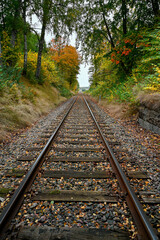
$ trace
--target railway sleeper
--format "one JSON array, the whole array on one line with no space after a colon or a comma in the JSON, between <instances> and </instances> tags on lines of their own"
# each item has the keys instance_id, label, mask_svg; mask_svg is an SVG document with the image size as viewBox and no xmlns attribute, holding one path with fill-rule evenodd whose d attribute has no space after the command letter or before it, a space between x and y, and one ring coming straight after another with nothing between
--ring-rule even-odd
<instances>
[{"instance_id":1,"label":"railway sleeper","mask_svg":"<svg viewBox=\"0 0 160 240\"><path fill-rule=\"evenodd\" d=\"M82 228L84 229L76 228L69 229L65 228L61 228L61 229L45 226L47 227L23 227L19 232L17 238L17 240L45 240L82 240L86 239L99 240L128 240L129 236L127 232L123 231L107 231L104 229L94 229Z\"/></svg>"},{"instance_id":2,"label":"railway sleeper","mask_svg":"<svg viewBox=\"0 0 160 240\"><path fill-rule=\"evenodd\" d=\"M66 178L85 178L89 177L90 178L94 178L103 179L111 177L113 173L112 171L91 171L77 171L69 170L65 171L55 170L42 170L42 177L61 178L61 177ZM8 171L5 174L6 177L22 177L25 173L26 175L27 170L21 169L12 169ZM140 179L145 179L149 178L146 172L140 171L138 172L128 171L128 174L129 178Z\"/></svg>"}]
</instances>

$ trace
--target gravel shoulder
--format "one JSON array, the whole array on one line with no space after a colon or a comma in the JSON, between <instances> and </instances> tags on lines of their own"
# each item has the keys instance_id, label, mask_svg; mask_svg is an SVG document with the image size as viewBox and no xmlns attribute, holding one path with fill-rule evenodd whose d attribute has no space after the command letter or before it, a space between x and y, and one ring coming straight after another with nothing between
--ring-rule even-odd
<instances>
[{"instance_id":1,"label":"gravel shoulder","mask_svg":"<svg viewBox=\"0 0 160 240\"><path fill-rule=\"evenodd\" d=\"M128 106L125 104L109 104L105 102L102 101L98 103L99 107L105 111L109 116L116 120L117 124L118 123L126 129L127 133L131 134L131 135L139 140L143 146L145 146L150 152L150 150L154 152L156 155L160 157L160 137L158 134L154 134L154 133L148 130L142 128L139 124L137 118L138 120L138 116L137 114L130 116L128 114Z\"/></svg>"}]
</instances>

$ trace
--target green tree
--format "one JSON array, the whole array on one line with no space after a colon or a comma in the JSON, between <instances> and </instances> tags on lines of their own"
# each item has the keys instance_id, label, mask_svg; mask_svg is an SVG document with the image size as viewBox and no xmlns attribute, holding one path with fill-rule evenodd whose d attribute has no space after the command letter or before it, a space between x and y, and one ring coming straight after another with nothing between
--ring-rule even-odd
<instances>
[{"instance_id":1,"label":"green tree","mask_svg":"<svg viewBox=\"0 0 160 240\"><path fill-rule=\"evenodd\" d=\"M22 0L2 0L0 4L0 10L1 8L0 15L0 26L1 34L3 30L7 31L10 34L11 38L11 43L14 48L16 42L17 36L18 31L19 33L19 29L22 29L22 19L21 14Z\"/></svg>"},{"instance_id":2,"label":"green tree","mask_svg":"<svg viewBox=\"0 0 160 240\"><path fill-rule=\"evenodd\" d=\"M115 59L118 68L121 68L125 75L130 74L135 63L135 60L137 56L136 46L136 42L133 38L138 39L138 33L142 27L147 27L153 25L155 20L155 16L152 1L130 0L85 0L81 6L82 17L78 19L76 28L78 36L78 40L82 46L82 50L87 60L89 55L93 58L97 53L101 52L101 47L105 42L107 47L105 56L108 57L116 51L122 54L121 58L119 54L119 59ZM128 39L132 39L134 43L133 45L128 42L125 47L125 41ZM118 50L122 45L122 52ZM155 0L154 3L159 4Z\"/></svg>"},{"instance_id":3,"label":"green tree","mask_svg":"<svg viewBox=\"0 0 160 240\"><path fill-rule=\"evenodd\" d=\"M4 31L7 32L10 38L11 46L10 46L10 50L12 46L13 50L14 51L17 46L16 47L17 42L17 35L23 32L26 26L26 21L24 18L26 13L24 13L24 9L23 7L26 2L25 0L24 1L20 0L12 0L14 1L8 0L2 0L1 2L0 9L1 7L0 18L0 34L2 37L2 41L5 42L5 39L3 39L4 34L3 36L2 32Z\"/></svg>"},{"instance_id":4,"label":"green tree","mask_svg":"<svg viewBox=\"0 0 160 240\"><path fill-rule=\"evenodd\" d=\"M78 36L78 41L81 43L83 52L87 56L99 50L101 45L104 41L104 40L110 43L111 48L115 48L117 41L121 39L127 34L134 31L138 31L141 27L148 26L154 23L154 16L153 5L159 9L159 5L158 1L152 1L130 0L85 0L81 5L81 9L82 17L77 20L77 26L76 28Z\"/></svg>"}]
</instances>

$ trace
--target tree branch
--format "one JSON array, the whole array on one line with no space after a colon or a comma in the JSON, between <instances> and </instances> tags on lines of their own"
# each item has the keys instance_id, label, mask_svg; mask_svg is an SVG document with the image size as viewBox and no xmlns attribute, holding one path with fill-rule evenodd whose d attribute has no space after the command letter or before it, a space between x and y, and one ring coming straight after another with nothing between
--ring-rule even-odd
<instances>
[{"instance_id":1,"label":"tree branch","mask_svg":"<svg viewBox=\"0 0 160 240\"><path fill-rule=\"evenodd\" d=\"M102 10L103 19L107 30L107 33L109 37L109 41L111 45L112 48L116 47L115 46L114 41L113 43L113 39L111 35L110 30L107 23L105 16L104 10L104 6L102 4L101 0L99 0L100 6Z\"/></svg>"},{"instance_id":2,"label":"tree branch","mask_svg":"<svg viewBox=\"0 0 160 240\"><path fill-rule=\"evenodd\" d=\"M34 32L36 35L39 43L40 39L40 38L38 34L34 28L30 27L30 30Z\"/></svg>"}]
</instances>

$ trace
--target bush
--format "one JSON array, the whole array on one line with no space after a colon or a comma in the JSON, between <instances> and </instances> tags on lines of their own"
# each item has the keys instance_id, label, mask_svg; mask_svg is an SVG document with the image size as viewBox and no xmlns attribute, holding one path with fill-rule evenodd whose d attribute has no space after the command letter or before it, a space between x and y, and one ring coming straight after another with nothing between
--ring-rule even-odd
<instances>
[{"instance_id":1,"label":"bush","mask_svg":"<svg viewBox=\"0 0 160 240\"><path fill-rule=\"evenodd\" d=\"M72 96L72 94L68 89L63 86L59 86L58 89L61 95L62 96L68 98Z\"/></svg>"},{"instance_id":2,"label":"bush","mask_svg":"<svg viewBox=\"0 0 160 240\"><path fill-rule=\"evenodd\" d=\"M11 88L15 83L19 83L21 77L22 71L22 69L16 65L15 67L0 66L0 91L1 91L6 87L7 87Z\"/></svg>"},{"instance_id":3,"label":"bush","mask_svg":"<svg viewBox=\"0 0 160 240\"><path fill-rule=\"evenodd\" d=\"M37 83L39 84L48 83L56 85L57 84L59 80L55 65L53 61L54 60L51 60L49 56L42 56L41 70L41 74L39 79L36 78L35 75L37 64L37 58L38 54L35 52L28 51L27 64L27 77L30 81L30 82L34 84ZM22 68L23 66L23 61L24 63L23 55L22 53L19 60L19 64Z\"/></svg>"},{"instance_id":4,"label":"bush","mask_svg":"<svg viewBox=\"0 0 160 240\"><path fill-rule=\"evenodd\" d=\"M16 43L14 47L11 44L10 38L7 32L3 31L3 40L1 41L2 47L2 58L3 64L7 65L5 66L10 66L14 67L17 63L19 56L19 49L20 47L18 41Z\"/></svg>"}]
</instances>

